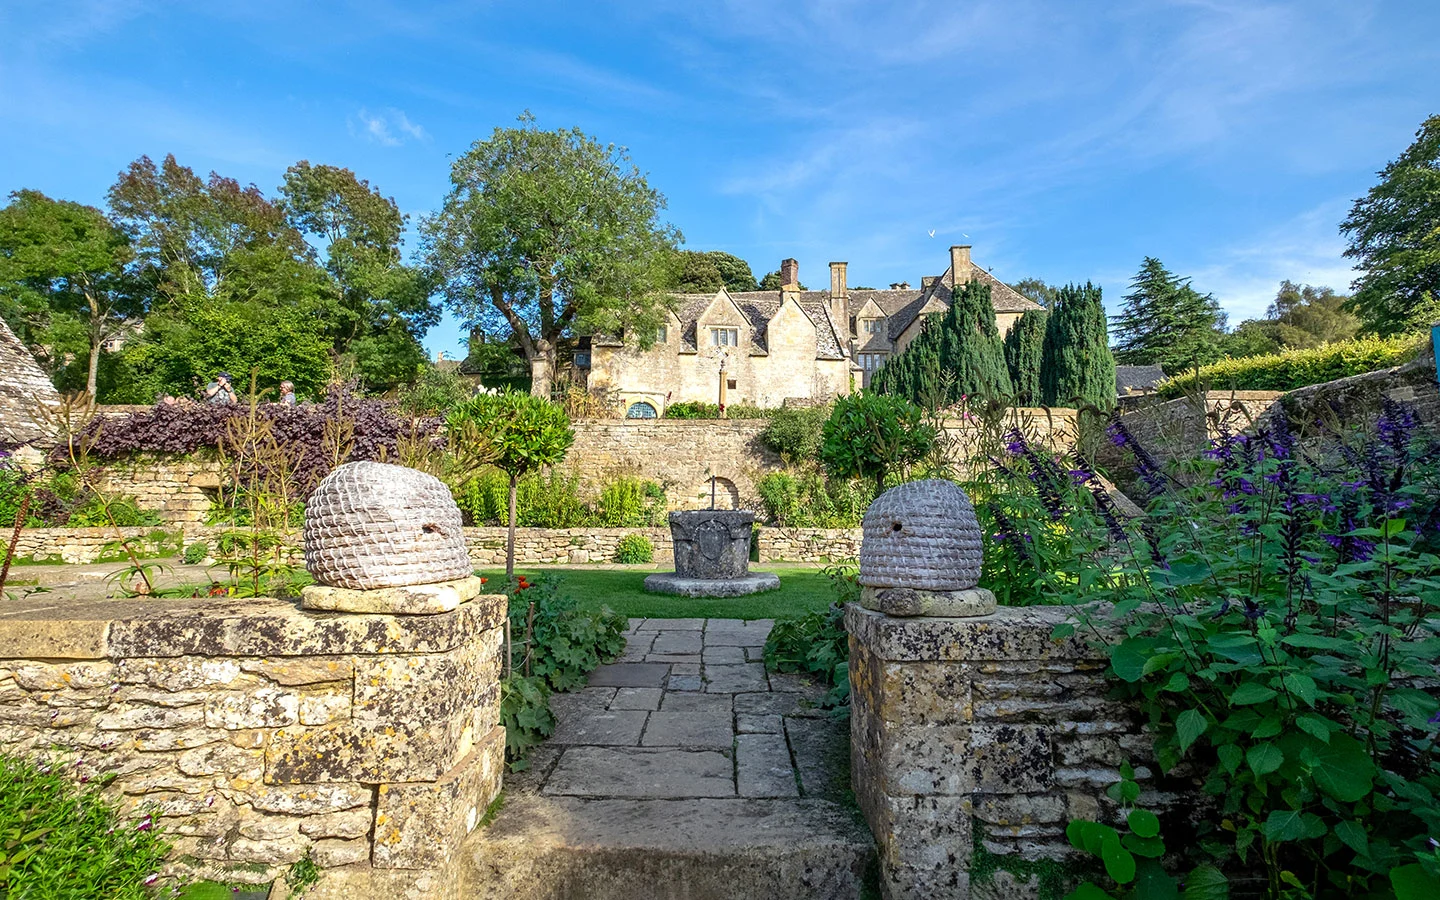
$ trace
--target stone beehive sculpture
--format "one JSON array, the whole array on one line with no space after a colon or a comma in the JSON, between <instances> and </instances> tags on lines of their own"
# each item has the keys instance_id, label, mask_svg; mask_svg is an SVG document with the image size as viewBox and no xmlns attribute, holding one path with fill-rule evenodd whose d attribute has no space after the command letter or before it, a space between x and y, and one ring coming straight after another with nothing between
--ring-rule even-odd
<instances>
[{"instance_id":1,"label":"stone beehive sculpture","mask_svg":"<svg viewBox=\"0 0 1440 900\"><path fill-rule=\"evenodd\" d=\"M994 611L994 599L991 593L978 587L982 558L981 532L974 508L964 491L953 482L933 479L906 483L884 493L872 503L863 518L859 580L862 587L862 606L893 615L923 615L956 616L983 615Z\"/></svg>"},{"instance_id":2,"label":"stone beehive sculpture","mask_svg":"<svg viewBox=\"0 0 1440 900\"><path fill-rule=\"evenodd\" d=\"M322 585L363 590L430 584L467 578L472 572L462 529L462 517L448 488L434 476L404 467L369 461L343 464L325 477L307 501L304 531L304 551L307 571Z\"/></svg>"}]
</instances>

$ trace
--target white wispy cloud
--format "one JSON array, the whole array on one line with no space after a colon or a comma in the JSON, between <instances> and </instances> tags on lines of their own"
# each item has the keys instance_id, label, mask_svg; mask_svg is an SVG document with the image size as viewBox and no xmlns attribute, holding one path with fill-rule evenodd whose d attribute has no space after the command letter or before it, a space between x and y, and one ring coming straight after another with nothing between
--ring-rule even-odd
<instances>
[{"instance_id":1,"label":"white wispy cloud","mask_svg":"<svg viewBox=\"0 0 1440 900\"><path fill-rule=\"evenodd\" d=\"M393 147L400 146L408 140L426 141L430 137L423 127L411 121L403 111L395 108L388 108L373 114L362 106L350 121L350 130L353 135L384 146Z\"/></svg>"}]
</instances>

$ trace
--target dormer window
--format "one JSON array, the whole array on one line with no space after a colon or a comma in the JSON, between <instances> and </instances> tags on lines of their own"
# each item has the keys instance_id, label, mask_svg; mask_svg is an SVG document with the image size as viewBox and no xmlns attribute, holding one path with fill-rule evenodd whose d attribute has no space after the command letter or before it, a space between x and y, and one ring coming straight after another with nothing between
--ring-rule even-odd
<instances>
[{"instance_id":1,"label":"dormer window","mask_svg":"<svg viewBox=\"0 0 1440 900\"><path fill-rule=\"evenodd\" d=\"M881 329L881 320L877 318L867 318L861 321L865 333L870 334L878 333Z\"/></svg>"},{"instance_id":2,"label":"dormer window","mask_svg":"<svg viewBox=\"0 0 1440 900\"><path fill-rule=\"evenodd\" d=\"M738 346L739 340L739 333L737 328L710 328L712 346L721 347L733 347Z\"/></svg>"}]
</instances>

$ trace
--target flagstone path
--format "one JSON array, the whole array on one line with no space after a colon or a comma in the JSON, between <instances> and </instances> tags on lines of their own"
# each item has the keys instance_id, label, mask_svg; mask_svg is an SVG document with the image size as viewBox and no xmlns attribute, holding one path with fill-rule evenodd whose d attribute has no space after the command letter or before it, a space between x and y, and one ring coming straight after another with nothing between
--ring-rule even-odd
<instances>
[{"instance_id":1,"label":"flagstone path","mask_svg":"<svg viewBox=\"0 0 1440 900\"><path fill-rule=\"evenodd\" d=\"M504 807L491 825L472 834L465 847L468 880L463 897L594 898L856 898L874 858L873 842L848 797L848 723L817 707L824 690L801 676L767 674L760 656L772 622L721 619L631 619L624 655L592 673L587 688L550 699L558 721L555 735L531 753L529 770L506 775Z\"/></svg>"}]
</instances>

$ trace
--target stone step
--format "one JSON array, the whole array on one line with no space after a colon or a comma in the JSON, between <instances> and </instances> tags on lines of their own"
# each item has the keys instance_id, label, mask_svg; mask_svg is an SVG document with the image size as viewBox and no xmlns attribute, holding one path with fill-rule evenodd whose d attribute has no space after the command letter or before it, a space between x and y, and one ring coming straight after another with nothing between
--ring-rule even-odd
<instances>
[{"instance_id":1,"label":"stone step","mask_svg":"<svg viewBox=\"0 0 1440 900\"><path fill-rule=\"evenodd\" d=\"M857 811L823 799L600 799L524 794L510 798L495 822L472 833L460 850L459 896L465 900L745 900L859 900L874 883L876 860L872 839Z\"/></svg>"}]
</instances>

